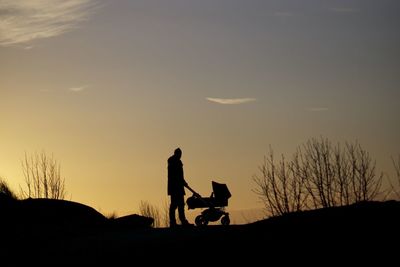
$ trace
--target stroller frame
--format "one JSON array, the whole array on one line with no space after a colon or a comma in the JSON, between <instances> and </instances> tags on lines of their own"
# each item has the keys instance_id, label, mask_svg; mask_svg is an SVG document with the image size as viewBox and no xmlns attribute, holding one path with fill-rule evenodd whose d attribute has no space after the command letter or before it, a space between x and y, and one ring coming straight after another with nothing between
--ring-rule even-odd
<instances>
[{"instance_id":1,"label":"stroller frame","mask_svg":"<svg viewBox=\"0 0 400 267\"><path fill-rule=\"evenodd\" d=\"M221 219L221 225L230 225L230 220L229 213L225 211L225 206L228 206L228 200L231 196L226 184L222 184L212 181L212 185L213 191L210 197L206 198L200 196L199 194L192 190L193 195L187 199L187 204L189 209L206 208L203 212L195 218L195 222L196 226L203 226L208 225L209 222L214 222Z\"/></svg>"}]
</instances>

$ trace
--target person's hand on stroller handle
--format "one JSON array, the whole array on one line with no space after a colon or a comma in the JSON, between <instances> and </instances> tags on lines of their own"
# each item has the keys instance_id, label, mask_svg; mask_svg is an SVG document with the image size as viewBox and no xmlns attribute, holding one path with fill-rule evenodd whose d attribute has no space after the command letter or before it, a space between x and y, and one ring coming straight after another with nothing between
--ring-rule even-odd
<instances>
[{"instance_id":1,"label":"person's hand on stroller handle","mask_svg":"<svg viewBox=\"0 0 400 267\"><path fill-rule=\"evenodd\" d=\"M198 198L201 198L201 195L196 192L194 192L193 195L194 196Z\"/></svg>"},{"instance_id":2,"label":"person's hand on stroller handle","mask_svg":"<svg viewBox=\"0 0 400 267\"><path fill-rule=\"evenodd\" d=\"M196 198L201 198L201 195L199 194L195 191L194 191L186 182L185 187L190 190L193 194L193 196L198 197Z\"/></svg>"}]
</instances>

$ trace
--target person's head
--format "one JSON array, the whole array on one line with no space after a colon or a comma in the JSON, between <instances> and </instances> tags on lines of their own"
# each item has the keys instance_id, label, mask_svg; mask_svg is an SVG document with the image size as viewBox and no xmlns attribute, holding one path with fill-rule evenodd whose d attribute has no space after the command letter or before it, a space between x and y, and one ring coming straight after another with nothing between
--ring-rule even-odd
<instances>
[{"instance_id":1,"label":"person's head","mask_svg":"<svg viewBox=\"0 0 400 267\"><path fill-rule=\"evenodd\" d=\"M175 156L180 159L182 154L182 152L180 148L178 148L180 147L176 148L174 152L174 156Z\"/></svg>"}]
</instances>

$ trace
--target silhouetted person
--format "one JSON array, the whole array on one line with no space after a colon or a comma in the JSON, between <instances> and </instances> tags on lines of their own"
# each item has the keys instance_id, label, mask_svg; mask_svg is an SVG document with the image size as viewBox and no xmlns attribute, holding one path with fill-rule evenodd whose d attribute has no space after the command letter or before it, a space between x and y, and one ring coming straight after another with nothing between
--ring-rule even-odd
<instances>
[{"instance_id":1,"label":"silhouetted person","mask_svg":"<svg viewBox=\"0 0 400 267\"><path fill-rule=\"evenodd\" d=\"M186 218L185 214L184 205L185 207L184 199L185 191L184 187L188 187L188 185L184 178L183 165L181 158L182 152L180 148L176 148L172 156L168 158L168 195L170 195L170 204L169 211L170 227L173 227L177 225L175 215L176 209L178 209L179 218L182 225L190 225Z\"/></svg>"}]
</instances>

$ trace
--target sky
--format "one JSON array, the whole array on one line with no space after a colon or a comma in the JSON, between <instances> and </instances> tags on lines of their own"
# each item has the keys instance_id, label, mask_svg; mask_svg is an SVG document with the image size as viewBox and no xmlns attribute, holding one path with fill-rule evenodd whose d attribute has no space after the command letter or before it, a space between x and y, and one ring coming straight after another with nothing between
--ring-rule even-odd
<instances>
[{"instance_id":1,"label":"sky","mask_svg":"<svg viewBox=\"0 0 400 267\"><path fill-rule=\"evenodd\" d=\"M137 212L141 200L162 208L167 201L167 160L177 146L181 148L186 180L192 188L202 195L209 196L212 190L211 181L226 183L232 194L227 210L238 211L262 208L253 179L271 146L276 154L290 155L310 138L323 136L335 143L358 141L377 162L377 167L389 175L394 172L390 159L400 154L400 62L400 2L396 0L204 0L107 0L29 0L0 0L0 176L16 191L25 186L21 163L24 155L42 151L53 156L60 164L68 199L88 205L105 214L124 215Z\"/></svg>"}]
</instances>

